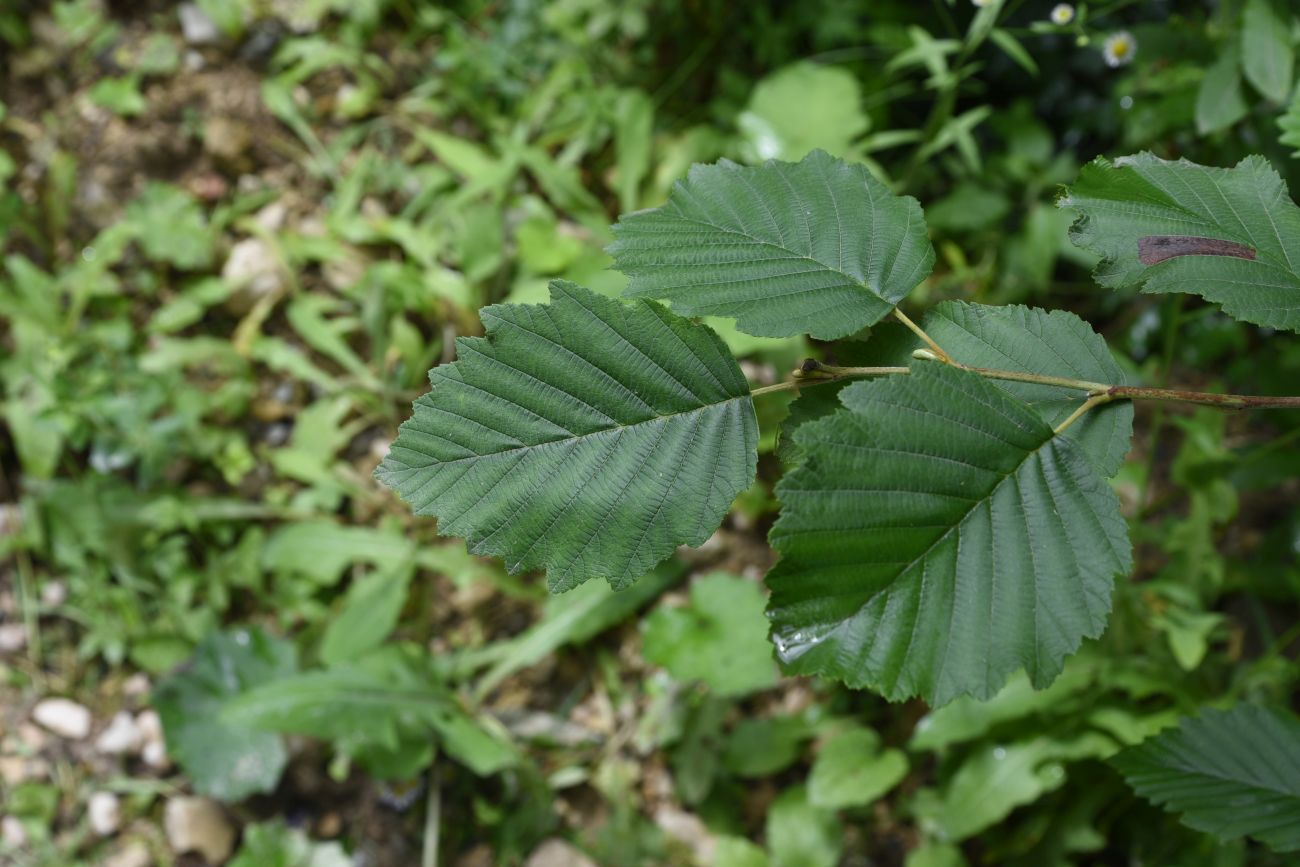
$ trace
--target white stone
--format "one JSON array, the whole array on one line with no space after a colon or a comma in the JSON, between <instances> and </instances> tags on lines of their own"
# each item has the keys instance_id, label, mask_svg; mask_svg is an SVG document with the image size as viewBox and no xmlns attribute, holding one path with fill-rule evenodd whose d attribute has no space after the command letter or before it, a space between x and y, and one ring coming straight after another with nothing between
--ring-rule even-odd
<instances>
[{"instance_id":1,"label":"white stone","mask_svg":"<svg viewBox=\"0 0 1300 867\"><path fill-rule=\"evenodd\" d=\"M49 698L39 702L32 711L32 717L34 721L49 731L61 737L76 740L83 739L89 735L92 723L91 713L86 707L66 698Z\"/></svg>"},{"instance_id":2,"label":"white stone","mask_svg":"<svg viewBox=\"0 0 1300 867\"><path fill-rule=\"evenodd\" d=\"M0 655L9 655L19 653L25 648L27 641L27 632L25 624L19 622L0 624Z\"/></svg>"},{"instance_id":3,"label":"white stone","mask_svg":"<svg viewBox=\"0 0 1300 867\"><path fill-rule=\"evenodd\" d=\"M100 791L91 795L87 807L87 813L90 826L93 832L99 836L104 837L112 836L121 828L122 812L120 800L114 793Z\"/></svg>"},{"instance_id":4,"label":"white stone","mask_svg":"<svg viewBox=\"0 0 1300 867\"><path fill-rule=\"evenodd\" d=\"M171 763L163 741L147 741L141 751L141 757L148 766L157 770L166 770Z\"/></svg>"},{"instance_id":5,"label":"white stone","mask_svg":"<svg viewBox=\"0 0 1300 867\"><path fill-rule=\"evenodd\" d=\"M531 854L526 862L525 867L598 867L595 863L583 853L564 840L557 838L553 838L542 842Z\"/></svg>"},{"instance_id":6,"label":"white stone","mask_svg":"<svg viewBox=\"0 0 1300 867\"><path fill-rule=\"evenodd\" d=\"M143 738L143 745L141 749L141 755L146 764L155 769L164 770L170 765L170 760L167 754L161 721L155 710L148 709L141 712L136 716L135 723Z\"/></svg>"},{"instance_id":7,"label":"white stone","mask_svg":"<svg viewBox=\"0 0 1300 867\"><path fill-rule=\"evenodd\" d=\"M0 837L7 846L13 849L23 849L27 843L27 833L21 822L15 816L4 816L0 823Z\"/></svg>"},{"instance_id":8,"label":"white stone","mask_svg":"<svg viewBox=\"0 0 1300 867\"><path fill-rule=\"evenodd\" d=\"M218 42L221 36L220 32L215 22L195 3L186 2L179 5L177 12L183 36L186 42L195 45L210 44Z\"/></svg>"},{"instance_id":9,"label":"white stone","mask_svg":"<svg viewBox=\"0 0 1300 867\"><path fill-rule=\"evenodd\" d=\"M711 864L714 860L716 842L701 819L695 815L665 804L659 807L654 813L654 821L665 834L680 841L691 848L697 862L703 864Z\"/></svg>"},{"instance_id":10,"label":"white stone","mask_svg":"<svg viewBox=\"0 0 1300 867\"><path fill-rule=\"evenodd\" d=\"M274 250L260 238L245 238L234 245L222 270L222 278L242 288L255 298L278 292L286 285L285 276Z\"/></svg>"},{"instance_id":11,"label":"white stone","mask_svg":"<svg viewBox=\"0 0 1300 867\"><path fill-rule=\"evenodd\" d=\"M198 853L213 865L223 864L230 857L235 841L235 832L218 803L206 798L184 796L173 798L167 802L164 812L164 831L171 849L178 855L193 852Z\"/></svg>"},{"instance_id":12,"label":"white stone","mask_svg":"<svg viewBox=\"0 0 1300 867\"><path fill-rule=\"evenodd\" d=\"M148 848L141 842L133 841L123 848L109 855L102 863L102 867L151 867L153 860Z\"/></svg>"},{"instance_id":13,"label":"white stone","mask_svg":"<svg viewBox=\"0 0 1300 867\"><path fill-rule=\"evenodd\" d=\"M22 756L0 756L0 778L7 786L16 786L26 782L43 780L48 778L50 774L50 766L47 760L39 756L26 757Z\"/></svg>"},{"instance_id":14,"label":"white stone","mask_svg":"<svg viewBox=\"0 0 1300 867\"><path fill-rule=\"evenodd\" d=\"M119 711L96 740L95 745L97 751L106 755L121 755L138 752L144 742L144 736L131 713L127 711Z\"/></svg>"},{"instance_id":15,"label":"white stone","mask_svg":"<svg viewBox=\"0 0 1300 867\"><path fill-rule=\"evenodd\" d=\"M48 608L58 608L62 606L66 600L68 595L67 586L64 582L55 580L46 584L41 588L40 595L42 604Z\"/></svg>"},{"instance_id":16,"label":"white stone","mask_svg":"<svg viewBox=\"0 0 1300 867\"><path fill-rule=\"evenodd\" d=\"M135 724L146 741L161 741L163 737L163 730L160 718L156 711L149 708L140 712L135 719Z\"/></svg>"},{"instance_id":17,"label":"white stone","mask_svg":"<svg viewBox=\"0 0 1300 867\"><path fill-rule=\"evenodd\" d=\"M18 738L29 753L34 754L41 752L49 742L49 737L47 733L37 726L30 722L22 722L18 727L17 732Z\"/></svg>"},{"instance_id":18,"label":"white stone","mask_svg":"<svg viewBox=\"0 0 1300 867\"><path fill-rule=\"evenodd\" d=\"M277 232L284 227L288 213L288 207L283 202L276 200L265 206L253 217L258 226L268 232Z\"/></svg>"},{"instance_id":19,"label":"white stone","mask_svg":"<svg viewBox=\"0 0 1300 867\"><path fill-rule=\"evenodd\" d=\"M129 698L141 698L145 696L150 692L151 684L148 676L142 672L137 672L129 677L123 684L122 689L123 695Z\"/></svg>"}]
</instances>

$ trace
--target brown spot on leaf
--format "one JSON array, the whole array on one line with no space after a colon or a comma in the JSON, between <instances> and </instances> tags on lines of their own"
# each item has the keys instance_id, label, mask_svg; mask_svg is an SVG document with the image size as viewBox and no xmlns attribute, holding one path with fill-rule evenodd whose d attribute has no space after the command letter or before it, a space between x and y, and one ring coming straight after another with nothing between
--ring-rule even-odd
<instances>
[{"instance_id":1,"label":"brown spot on leaf","mask_svg":"<svg viewBox=\"0 0 1300 867\"><path fill-rule=\"evenodd\" d=\"M1247 245L1223 240L1202 237L1175 235L1153 235L1143 237L1138 240L1139 261L1145 265L1154 265L1169 259L1181 256L1226 256L1250 260L1256 259L1256 251Z\"/></svg>"}]
</instances>

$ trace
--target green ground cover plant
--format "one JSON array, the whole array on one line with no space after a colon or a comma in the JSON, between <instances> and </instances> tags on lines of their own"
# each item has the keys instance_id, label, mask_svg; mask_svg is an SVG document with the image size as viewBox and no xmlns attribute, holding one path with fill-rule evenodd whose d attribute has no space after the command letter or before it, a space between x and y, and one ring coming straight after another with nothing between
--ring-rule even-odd
<instances>
[{"instance_id":1,"label":"green ground cover plant","mask_svg":"<svg viewBox=\"0 0 1300 867\"><path fill-rule=\"evenodd\" d=\"M1300 304L1297 13L1279 1L1110 3L646 0L360 0L143 0L14 0L0 10L0 856L24 867L200 863L170 840L167 816L192 795L224 817L227 843L209 864L529 865L554 861L610 867L1110 867L1284 867L1296 859L1300 492ZM79 702L92 721L81 740L43 729L35 709L50 698ZM123 718L150 735L116 753L99 745ZM117 830L101 834L90 815L110 794L119 808Z\"/></svg>"},{"instance_id":2,"label":"green ground cover plant","mask_svg":"<svg viewBox=\"0 0 1300 867\"><path fill-rule=\"evenodd\" d=\"M1249 396L1130 385L1101 338L1076 316L1017 306L943 304L919 325L895 306L932 269L934 257L918 202L894 195L867 172L816 149L799 163L697 166L661 208L629 214L615 226L614 263L631 277L626 296L666 298L681 315L724 315L755 336L855 337L868 355L877 347L868 329L893 313L914 339L889 338L877 365L847 367L806 359L788 382L751 389L715 332L648 300L619 304L570 283L552 282L549 304L485 308L486 336L459 340L456 363L430 371L433 390L420 399L376 475L448 535L465 535L471 553L503 556L509 570L544 569L555 593L599 577L618 590L683 544L702 545L753 478L757 461L756 396L862 378L788 430L797 458L775 490L782 508L769 536L780 557L768 576L772 643L787 673L830 676L897 700L919 695L936 709L962 696L989 700L1021 669L1036 689L1050 687L1070 653L1105 630L1115 580L1133 569L1131 546L1118 498L1108 485L1130 447L1133 400L1157 400L1233 409L1300 409L1300 396ZM1199 294L1239 318L1272 328L1300 331L1300 213L1277 174L1257 157L1223 171L1144 155L1092 163L1059 203L1078 213L1071 239L1099 256L1098 282L1110 287ZM1252 834L1281 850L1300 849L1300 726L1288 715L1259 717L1274 728L1244 738L1233 730L1258 712L1245 707L1145 742L1115 760L1144 794L1189 812L1191 825L1223 834Z\"/></svg>"}]
</instances>

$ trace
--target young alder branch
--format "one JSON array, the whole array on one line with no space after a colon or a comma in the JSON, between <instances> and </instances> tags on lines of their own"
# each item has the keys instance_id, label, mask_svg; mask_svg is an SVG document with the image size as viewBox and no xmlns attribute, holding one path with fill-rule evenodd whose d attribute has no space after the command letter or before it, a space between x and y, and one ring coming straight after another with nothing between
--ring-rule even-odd
<instances>
[{"instance_id":1,"label":"young alder branch","mask_svg":"<svg viewBox=\"0 0 1300 867\"><path fill-rule=\"evenodd\" d=\"M1092 395L1078 407L1066 418L1054 428L1054 434L1059 435L1095 406L1108 402L1113 399L1109 394L1104 393Z\"/></svg>"},{"instance_id":2,"label":"young alder branch","mask_svg":"<svg viewBox=\"0 0 1300 867\"><path fill-rule=\"evenodd\" d=\"M1235 410L1281 408L1300 409L1300 396L1265 396L1209 393L1172 388L1157 388L1099 383L1085 380L969 366L948 359L950 365L987 378L1075 389L1085 393L1087 398L1077 411L1058 426L1058 433L1092 407L1116 400L1148 400L1194 404ZM752 390L752 396L853 378L909 374L908 367L844 367L826 364L808 358L792 373L794 379ZM943 357L927 349L917 349L913 354L917 359L943 362Z\"/></svg>"},{"instance_id":3,"label":"young alder branch","mask_svg":"<svg viewBox=\"0 0 1300 867\"><path fill-rule=\"evenodd\" d=\"M916 334L929 347L931 352L940 360L946 363L953 363L951 357L917 324L903 313L900 308L894 307L893 312L894 316L904 325Z\"/></svg>"}]
</instances>

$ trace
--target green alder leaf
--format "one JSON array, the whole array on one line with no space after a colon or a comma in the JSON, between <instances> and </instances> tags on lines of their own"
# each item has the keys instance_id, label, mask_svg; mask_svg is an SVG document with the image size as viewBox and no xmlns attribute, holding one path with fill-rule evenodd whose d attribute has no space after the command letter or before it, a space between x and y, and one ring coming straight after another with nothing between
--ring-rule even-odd
<instances>
[{"instance_id":1,"label":"green alder leaf","mask_svg":"<svg viewBox=\"0 0 1300 867\"><path fill-rule=\"evenodd\" d=\"M775 685L777 673L767 635L768 622L764 614L765 598L761 587L751 580L720 572L698 578L691 586L689 605L677 607L660 606L646 621L642 649L647 660L664 667L679 681L701 680L717 695L738 696Z\"/></svg>"},{"instance_id":2,"label":"green alder leaf","mask_svg":"<svg viewBox=\"0 0 1300 867\"><path fill-rule=\"evenodd\" d=\"M1113 289L1140 285L1145 293L1188 292L1222 305L1224 312L1238 319L1269 327L1300 331L1300 210L1290 198L1283 180L1262 156L1250 156L1231 169L1205 167L1183 160L1172 162L1144 153L1110 162L1100 158L1085 166L1060 205L1080 212L1070 232L1075 244L1103 257L1094 275L1099 284Z\"/></svg>"},{"instance_id":3,"label":"green alder leaf","mask_svg":"<svg viewBox=\"0 0 1300 867\"><path fill-rule=\"evenodd\" d=\"M1103 340L1085 321L1066 311L1047 311L1015 305L994 306L948 301L929 309L924 320L925 330L958 361L965 365L1063 377L1106 384L1125 384L1127 379ZM1092 458L1104 476L1115 475L1131 445L1133 409L1129 402L1115 402L1096 408L1067 429L1064 435L1077 441ZM881 323L864 343L845 343L836 348L844 355L836 363L855 366L908 366L912 351L922 345L911 331L893 323ZM1078 407L1084 395L1078 389L996 380L993 384L1035 408L1049 425L1058 425ZM785 432L793 430L810 420L839 410L838 392L850 383L842 381L805 388L791 406L784 426L780 455L788 461L798 456Z\"/></svg>"},{"instance_id":4,"label":"green alder leaf","mask_svg":"<svg viewBox=\"0 0 1300 867\"><path fill-rule=\"evenodd\" d=\"M253 794L271 792L277 785L289 755L279 734L255 730L242 722L220 719L220 711L231 701L266 684L274 684L294 675L297 665L293 645L255 630L240 629L227 633L213 633L198 646L191 661L183 669L161 682L154 692L154 704L159 713L169 751L189 777L198 792L231 803Z\"/></svg>"},{"instance_id":5,"label":"green alder leaf","mask_svg":"<svg viewBox=\"0 0 1300 867\"><path fill-rule=\"evenodd\" d=\"M420 514L437 516L440 534L465 536L471 553L502 555L510 571L545 567L550 588L558 593L600 576L616 588L626 587L683 544L700 545L715 531L735 497L753 482L757 459L757 422L745 377L716 334L647 300L628 305L557 280L550 305L497 305L480 310L487 337L457 339L459 361L430 371L433 390L416 401L414 411L376 473Z\"/></svg>"},{"instance_id":6,"label":"green alder leaf","mask_svg":"<svg viewBox=\"0 0 1300 867\"><path fill-rule=\"evenodd\" d=\"M906 367L913 361L912 352L922 345L914 333L900 322L887 320L872 327L866 340L844 340L835 345L830 361L837 365L850 366L889 366ZM794 435L798 428L811 420L829 415L840 409L839 392L853 382L848 378L799 389L797 398L789 404L786 418L782 421L778 441L778 457L787 465L797 463L798 455Z\"/></svg>"},{"instance_id":7,"label":"green alder leaf","mask_svg":"<svg viewBox=\"0 0 1300 867\"><path fill-rule=\"evenodd\" d=\"M1264 96L1278 105L1285 102L1292 89L1294 68L1294 54L1291 42L1291 16L1278 7L1272 0L1247 0L1243 13L1241 30L1243 67L1246 78Z\"/></svg>"},{"instance_id":8,"label":"green alder leaf","mask_svg":"<svg viewBox=\"0 0 1300 867\"><path fill-rule=\"evenodd\" d=\"M969 366L1064 377L1105 384L1125 384L1126 378L1104 341L1086 322L1068 311L1048 311L1016 305L990 306L948 301L931 308L923 322L926 332L956 360ZM1133 410L1131 402L1121 401L1095 408L1068 428L1063 435L1077 442L1092 459L1103 476L1110 477L1117 472L1131 446ZM1076 410L1084 396L1080 390L1035 384L998 380L995 386L1034 408L1046 423L1054 427Z\"/></svg>"},{"instance_id":9,"label":"green alder leaf","mask_svg":"<svg viewBox=\"0 0 1300 867\"><path fill-rule=\"evenodd\" d=\"M625 295L668 300L677 312L693 316L715 315L735 318L738 329L757 336L782 337L805 333L819 339L839 339L878 321L931 272L935 255L918 201L895 195L863 166L846 163L816 149L798 163L771 161L757 167L744 167L728 161L693 167L685 181L677 182L663 207L624 215L613 228L616 242L608 248L616 267L631 278Z\"/></svg>"},{"instance_id":10,"label":"green alder leaf","mask_svg":"<svg viewBox=\"0 0 1300 867\"><path fill-rule=\"evenodd\" d=\"M1300 721L1288 713L1242 704L1225 711L1211 709L1113 757L1110 761L1141 796L1180 814L1183 824L1225 840L1247 834L1277 851L1300 851Z\"/></svg>"},{"instance_id":11,"label":"green alder leaf","mask_svg":"<svg viewBox=\"0 0 1300 867\"><path fill-rule=\"evenodd\" d=\"M840 394L845 409L802 427L795 438L805 460L776 487L784 510L769 536L781 558L768 576L773 639L780 659L793 674L825 674L898 700L917 695L938 706L966 693L982 699L995 695L1013 672L1023 667L1036 687L1043 688L1060 673L1065 656L1105 629L1114 577L1131 569L1130 545L1117 498L1091 460L1071 438L1057 435L1034 409L978 375L933 362L914 364L910 375L852 384Z\"/></svg>"}]
</instances>

